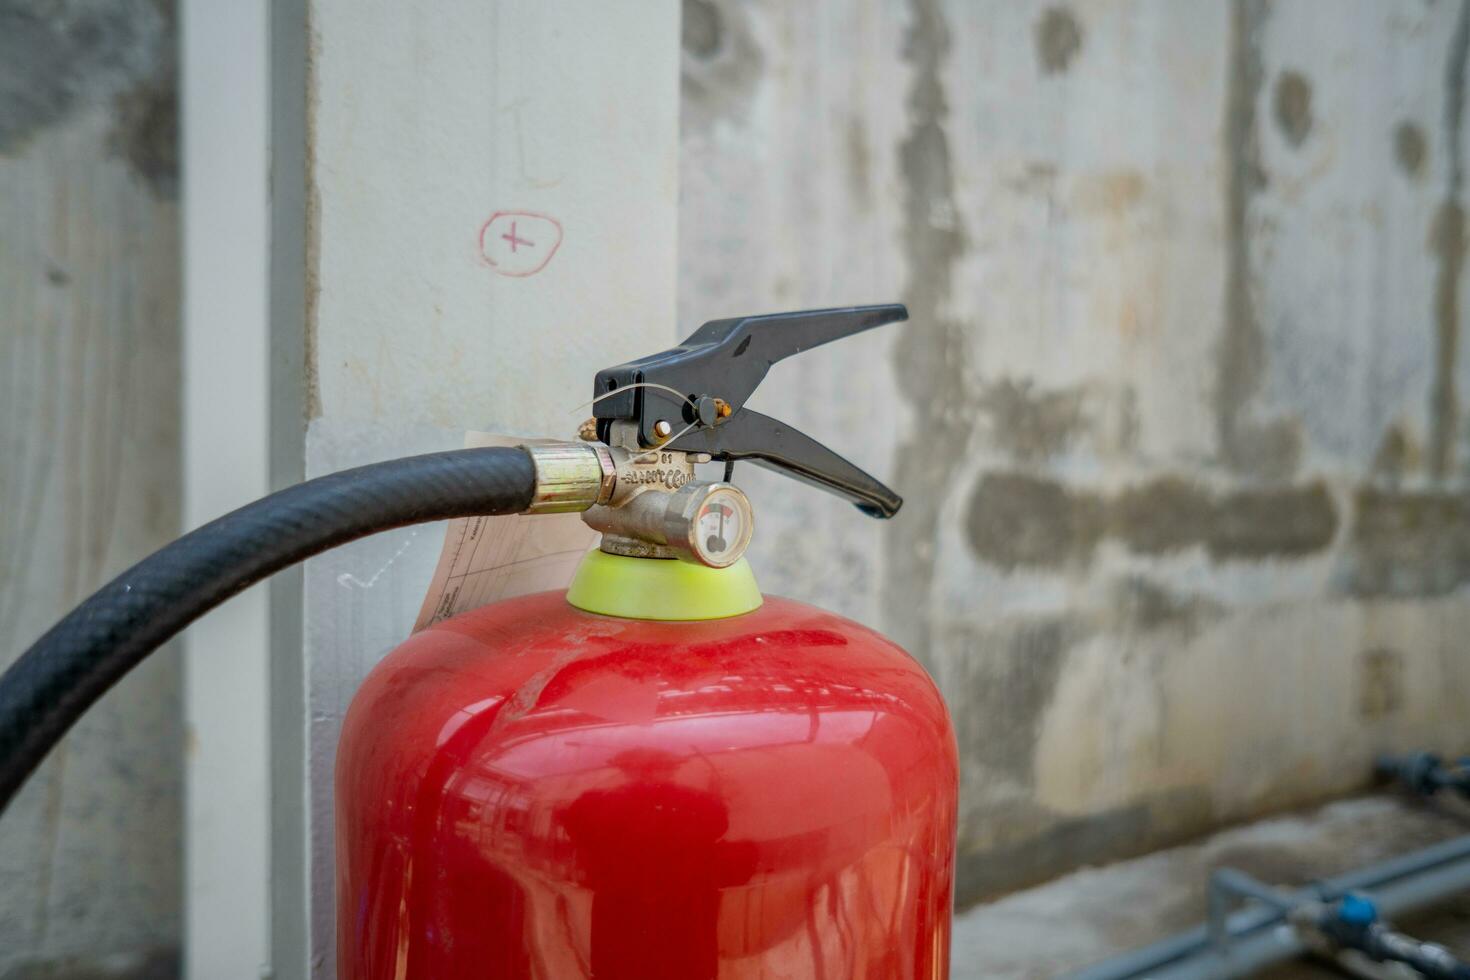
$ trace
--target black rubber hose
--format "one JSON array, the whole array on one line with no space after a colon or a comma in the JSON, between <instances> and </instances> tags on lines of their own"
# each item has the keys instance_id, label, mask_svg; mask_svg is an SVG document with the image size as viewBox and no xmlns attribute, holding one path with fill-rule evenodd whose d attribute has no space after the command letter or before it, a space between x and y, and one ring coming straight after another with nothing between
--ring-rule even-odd
<instances>
[{"instance_id":1,"label":"black rubber hose","mask_svg":"<svg viewBox=\"0 0 1470 980\"><path fill-rule=\"evenodd\" d=\"M536 481L531 456L522 449L495 447L428 454L360 467L304 482L247 505L189 533L135 565L88 598L30 647L0 678L0 812L77 718L137 664L200 616L251 585L310 556L361 537L400 526L464 516L511 514L530 505Z\"/></svg>"}]
</instances>

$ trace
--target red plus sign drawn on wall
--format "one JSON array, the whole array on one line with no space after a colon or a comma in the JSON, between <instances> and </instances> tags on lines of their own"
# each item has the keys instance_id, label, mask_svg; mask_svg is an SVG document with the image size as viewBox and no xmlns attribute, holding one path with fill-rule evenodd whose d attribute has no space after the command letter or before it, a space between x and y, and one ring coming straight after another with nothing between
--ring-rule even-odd
<instances>
[{"instance_id":1,"label":"red plus sign drawn on wall","mask_svg":"<svg viewBox=\"0 0 1470 980\"><path fill-rule=\"evenodd\" d=\"M480 256L483 262L500 275L512 277L526 277L540 272L555 254L562 240L562 228L560 222L548 215L525 211L501 211L495 213L482 225L479 236Z\"/></svg>"},{"instance_id":2,"label":"red plus sign drawn on wall","mask_svg":"<svg viewBox=\"0 0 1470 980\"><path fill-rule=\"evenodd\" d=\"M512 220L510 232L499 237L509 242L513 253L517 251L517 245L534 246L534 242L517 237L517 222Z\"/></svg>"}]
</instances>

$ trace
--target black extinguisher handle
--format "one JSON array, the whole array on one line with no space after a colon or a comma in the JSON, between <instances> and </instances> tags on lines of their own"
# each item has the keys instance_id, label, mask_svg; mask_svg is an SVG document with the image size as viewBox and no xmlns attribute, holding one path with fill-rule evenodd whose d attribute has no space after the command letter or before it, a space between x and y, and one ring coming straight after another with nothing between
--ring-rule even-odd
<instances>
[{"instance_id":1,"label":"black extinguisher handle","mask_svg":"<svg viewBox=\"0 0 1470 980\"><path fill-rule=\"evenodd\" d=\"M749 460L844 497L868 515L885 519L896 514L903 502L897 493L840 455L783 422L745 408L745 403L777 361L823 344L882 325L906 320L909 314L902 303L758 315L709 321L675 348L597 372L594 387L594 415L604 442L614 421L634 422L639 446L705 454L722 461Z\"/></svg>"}]
</instances>

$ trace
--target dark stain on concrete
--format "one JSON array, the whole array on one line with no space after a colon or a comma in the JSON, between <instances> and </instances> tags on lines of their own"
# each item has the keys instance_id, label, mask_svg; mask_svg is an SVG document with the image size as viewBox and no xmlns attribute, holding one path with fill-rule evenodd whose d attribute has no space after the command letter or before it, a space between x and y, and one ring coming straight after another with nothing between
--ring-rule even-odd
<instances>
[{"instance_id":1,"label":"dark stain on concrete","mask_svg":"<svg viewBox=\"0 0 1470 980\"><path fill-rule=\"evenodd\" d=\"M959 674L953 685L964 699L965 710L956 712L954 719L957 743L968 765L981 765L1017 784L1029 787L1034 781L1034 753L1047 706L1051 703L1068 648L1081 634L1067 619L1056 617L995 625L984 629L967 628L946 638L946 647L957 652L948 666Z\"/></svg>"},{"instance_id":2,"label":"dark stain on concrete","mask_svg":"<svg viewBox=\"0 0 1470 980\"><path fill-rule=\"evenodd\" d=\"M1004 569L1077 567L1089 564L1100 541L1113 537L1138 554L1161 555L1202 546L1214 561L1306 558L1327 549L1335 537L1339 520L1327 487L1321 482L1282 488L1243 490L1217 495L1187 479L1171 475L1125 490L1113 497L1068 487L1048 478L1012 473L987 473L979 481L968 506L966 528L970 544L977 556Z\"/></svg>"},{"instance_id":3,"label":"dark stain on concrete","mask_svg":"<svg viewBox=\"0 0 1470 980\"><path fill-rule=\"evenodd\" d=\"M62 288L71 284L71 277L66 271L59 266L52 264L48 264L46 275L48 282L55 287Z\"/></svg>"},{"instance_id":4,"label":"dark stain on concrete","mask_svg":"<svg viewBox=\"0 0 1470 980\"><path fill-rule=\"evenodd\" d=\"M961 907L1044 881L1057 874L1100 859L1099 855L1115 853L1132 842L1147 839L1149 827L1149 809L1146 804L1137 804L1086 817L1056 819L1037 833L1018 842L959 854L957 862L955 904Z\"/></svg>"},{"instance_id":5,"label":"dark stain on concrete","mask_svg":"<svg viewBox=\"0 0 1470 980\"><path fill-rule=\"evenodd\" d=\"M1125 491L1116 498L1110 514L1110 531L1134 551L1146 554L1162 554L1201 544L1215 561L1308 557L1330 546L1339 522L1327 487L1321 482L1281 489L1236 491L1216 497L1194 484L1176 477L1167 477Z\"/></svg>"},{"instance_id":6,"label":"dark stain on concrete","mask_svg":"<svg viewBox=\"0 0 1470 980\"><path fill-rule=\"evenodd\" d=\"M1116 451L1123 454L1137 453L1140 444L1142 425L1141 413L1139 408L1137 390L1133 385L1124 386L1117 410L1116 439Z\"/></svg>"},{"instance_id":7,"label":"dark stain on concrete","mask_svg":"<svg viewBox=\"0 0 1470 980\"><path fill-rule=\"evenodd\" d=\"M1465 257L1466 237L1464 209L1458 201L1447 197L1434 220L1431 244L1437 263L1434 297L1435 339L1435 368L1430 397L1430 426L1428 456L1430 473L1438 480L1449 475L1453 462L1459 403L1455 374L1459 342L1458 332L1460 300L1459 278Z\"/></svg>"},{"instance_id":8,"label":"dark stain on concrete","mask_svg":"<svg viewBox=\"0 0 1470 980\"><path fill-rule=\"evenodd\" d=\"M1066 450L1084 425L1082 393L1075 389L1047 391L1036 389L1031 381L1006 378L985 387L979 395L979 408L988 417L990 441L1021 463L1043 460Z\"/></svg>"},{"instance_id":9,"label":"dark stain on concrete","mask_svg":"<svg viewBox=\"0 0 1470 980\"><path fill-rule=\"evenodd\" d=\"M719 8L709 0L684 0L682 5L681 42L683 50L699 58L707 59L714 56L720 46L722 26Z\"/></svg>"},{"instance_id":10,"label":"dark stain on concrete","mask_svg":"<svg viewBox=\"0 0 1470 980\"><path fill-rule=\"evenodd\" d=\"M956 204L950 148L946 128L949 110L941 69L950 55L950 33L938 0L910 0L911 21L904 40L903 57L914 69L907 99L909 129L898 148L898 168L904 185L902 242L908 271L903 296L914 322L894 355L897 386L914 413L913 434L897 448L894 472L902 472L913 491L886 535L885 627L923 662L932 663L928 599L934 576L934 559L940 533L940 505L958 465L959 453L934 450L939 446L966 446L975 421L974 397L965 378L967 324L951 313L956 271L965 249L965 234Z\"/></svg>"},{"instance_id":11,"label":"dark stain on concrete","mask_svg":"<svg viewBox=\"0 0 1470 980\"><path fill-rule=\"evenodd\" d=\"M182 975L182 958L178 948L152 948L137 952L124 952L90 956L84 955L49 958L26 959L12 965L0 976L0 980L175 980Z\"/></svg>"},{"instance_id":12,"label":"dark stain on concrete","mask_svg":"<svg viewBox=\"0 0 1470 980\"><path fill-rule=\"evenodd\" d=\"M1459 342L1460 289L1459 280L1465 257L1465 213L1459 197L1463 188L1464 166L1461 138L1463 127L1467 61L1470 50L1470 2L1462 2L1451 42L1444 81L1445 93L1445 144L1448 161L1448 180L1444 198L1431 229L1431 248L1437 260L1434 304L1436 369L1430 393L1430 430L1427 455L1430 472L1436 479L1445 479L1453 466L1459 407L1455 373Z\"/></svg>"},{"instance_id":13,"label":"dark stain on concrete","mask_svg":"<svg viewBox=\"0 0 1470 980\"><path fill-rule=\"evenodd\" d=\"M1256 560L1270 558L1305 558L1329 548L1336 534L1339 519L1326 483L1319 482L1281 489L1236 491L1220 498L1205 536L1206 549L1214 559Z\"/></svg>"},{"instance_id":14,"label":"dark stain on concrete","mask_svg":"<svg viewBox=\"0 0 1470 980\"><path fill-rule=\"evenodd\" d=\"M1419 596L1447 594L1470 580L1470 493L1430 490L1411 492L1364 486L1355 495L1355 519L1346 556L1343 585L1350 594L1365 596Z\"/></svg>"},{"instance_id":15,"label":"dark stain on concrete","mask_svg":"<svg viewBox=\"0 0 1470 980\"><path fill-rule=\"evenodd\" d=\"M1209 791L1201 786L1166 790L1141 801L1085 817L1060 817L1045 813L1020 813L1001 821L1014 827L1009 841L982 848L966 847L963 842L957 857L955 902L957 909L1044 881L1083 865L1130 857L1180 842L1210 827L1214 816Z\"/></svg>"},{"instance_id":16,"label":"dark stain on concrete","mask_svg":"<svg viewBox=\"0 0 1470 980\"><path fill-rule=\"evenodd\" d=\"M1403 655L1397 651L1388 649L1371 649L1363 652L1359 658L1359 716L1366 720L1377 720L1397 713L1403 704L1404 670Z\"/></svg>"},{"instance_id":17,"label":"dark stain on concrete","mask_svg":"<svg viewBox=\"0 0 1470 980\"><path fill-rule=\"evenodd\" d=\"M764 67L764 57L750 27L748 9L734 0L684 0L682 7L681 40L684 55L681 71L681 123L688 129L706 129L720 118L743 116L760 82Z\"/></svg>"},{"instance_id":18,"label":"dark stain on concrete","mask_svg":"<svg viewBox=\"0 0 1470 980\"><path fill-rule=\"evenodd\" d=\"M1313 125L1312 104L1312 86L1305 76L1295 70L1285 70L1277 77L1274 93L1274 112L1277 124L1286 140L1295 148L1299 148L1310 134Z\"/></svg>"},{"instance_id":19,"label":"dark stain on concrete","mask_svg":"<svg viewBox=\"0 0 1470 980\"><path fill-rule=\"evenodd\" d=\"M1053 568L1088 564L1104 532L1108 506L1104 501L1083 491L1074 491L1049 478L1015 473L986 473L975 488L967 511L966 528L970 544L977 556L1006 570L1022 567Z\"/></svg>"},{"instance_id":20,"label":"dark stain on concrete","mask_svg":"<svg viewBox=\"0 0 1470 980\"><path fill-rule=\"evenodd\" d=\"M1394 489L1400 484L1406 474L1417 464L1417 448L1402 426L1396 424L1389 427L1381 440L1370 467L1371 477Z\"/></svg>"},{"instance_id":21,"label":"dark stain on concrete","mask_svg":"<svg viewBox=\"0 0 1470 980\"><path fill-rule=\"evenodd\" d=\"M1162 555L1200 544L1206 540L1215 510L1214 500L1206 490L1190 480L1176 476L1166 476L1145 484L1125 489L1108 506L1110 531L1125 539L1132 550L1145 555Z\"/></svg>"},{"instance_id":22,"label":"dark stain on concrete","mask_svg":"<svg viewBox=\"0 0 1470 980\"><path fill-rule=\"evenodd\" d=\"M104 103L110 97L153 75L157 63L169 41L167 20L150 0L120 0L114 3L87 5L39 4L28 0L0 0L0 154L12 155L21 151L33 135L63 120L79 109Z\"/></svg>"},{"instance_id":23,"label":"dark stain on concrete","mask_svg":"<svg viewBox=\"0 0 1470 980\"><path fill-rule=\"evenodd\" d=\"M1226 613L1225 606L1205 597L1179 594L1163 586L1138 576L1128 576L1113 584L1114 601L1111 607L1118 623L1131 630L1146 631L1161 629L1175 629L1192 636L1203 620L1218 618Z\"/></svg>"},{"instance_id":24,"label":"dark stain on concrete","mask_svg":"<svg viewBox=\"0 0 1470 980\"><path fill-rule=\"evenodd\" d=\"M1395 157L1400 169L1405 175L1416 179L1423 176L1428 154L1427 139L1423 130L1417 123L1409 120L1403 120L1394 129L1393 140Z\"/></svg>"},{"instance_id":25,"label":"dark stain on concrete","mask_svg":"<svg viewBox=\"0 0 1470 980\"><path fill-rule=\"evenodd\" d=\"M1226 93L1224 137L1228 163L1224 172L1226 267L1224 290L1224 332L1217 354L1217 375L1214 395L1219 451L1225 463L1238 472L1269 480L1284 480L1296 471L1301 451L1300 430L1291 420L1257 421L1250 417L1250 405L1261 389L1266 366L1265 335L1257 310L1250 265L1250 203L1268 181L1262 165L1257 119L1257 104L1264 76L1258 40L1269 8L1260 0L1236 0L1231 9L1230 57Z\"/></svg>"},{"instance_id":26,"label":"dark stain on concrete","mask_svg":"<svg viewBox=\"0 0 1470 980\"><path fill-rule=\"evenodd\" d=\"M148 185L157 197L171 200L177 198L179 169L178 150L178 101L172 71L160 81L148 81L119 96L116 101L115 116L117 121L112 134L112 147Z\"/></svg>"},{"instance_id":27,"label":"dark stain on concrete","mask_svg":"<svg viewBox=\"0 0 1470 980\"><path fill-rule=\"evenodd\" d=\"M1065 73L1081 48L1083 41L1083 31L1074 13L1065 6L1056 6L1046 9L1036 27L1035 38L1038 59L1045 74Z\"/></svg>"},{"instance_id":28,"label":"dark stain on concrete","mask_svg":"<svg viewBox=\"0 0 1470 980\"><path fill-rule=\"evenodd\" d=\"M966 710L956 712L953 723L967 782L986 784L962 800L957 898L963 904L1034 883L1084 862L1121 857L1209 826L1209 798L1203 789L1170 790L1117 810L1079 818L1061 816L1034 800L1036 750L1042 726L1073 645L1106 628L1107 616L1068 613L993 624L951 626L942 643L955 654L946 661L946 686L964 694ZM1181 616L1194 617L1160 591L1138 582L1137 602L1172 605L1170 611L1156 610L1160 619L1177 626Z\"/></svg>"}]
</instances>

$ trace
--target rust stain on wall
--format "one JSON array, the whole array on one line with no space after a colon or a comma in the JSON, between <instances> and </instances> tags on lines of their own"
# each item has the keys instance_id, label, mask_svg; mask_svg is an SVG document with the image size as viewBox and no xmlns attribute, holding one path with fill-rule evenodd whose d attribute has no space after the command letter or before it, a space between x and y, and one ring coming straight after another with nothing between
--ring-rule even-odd
<instances>
[{"instance_id":1,"label":"rust stain on wall","mask_svg":"<svg viewBox=\"0 0 1470 980\"><path fill-rule=\"evenodd\" d=\"M1099 174L1079 176L1076 182L1073 200L1080 210L1097 212L1119 218L1141 202L1146 188L1146 178L1136 170L1121 170Z\"/></svg>"}]
</instances>

